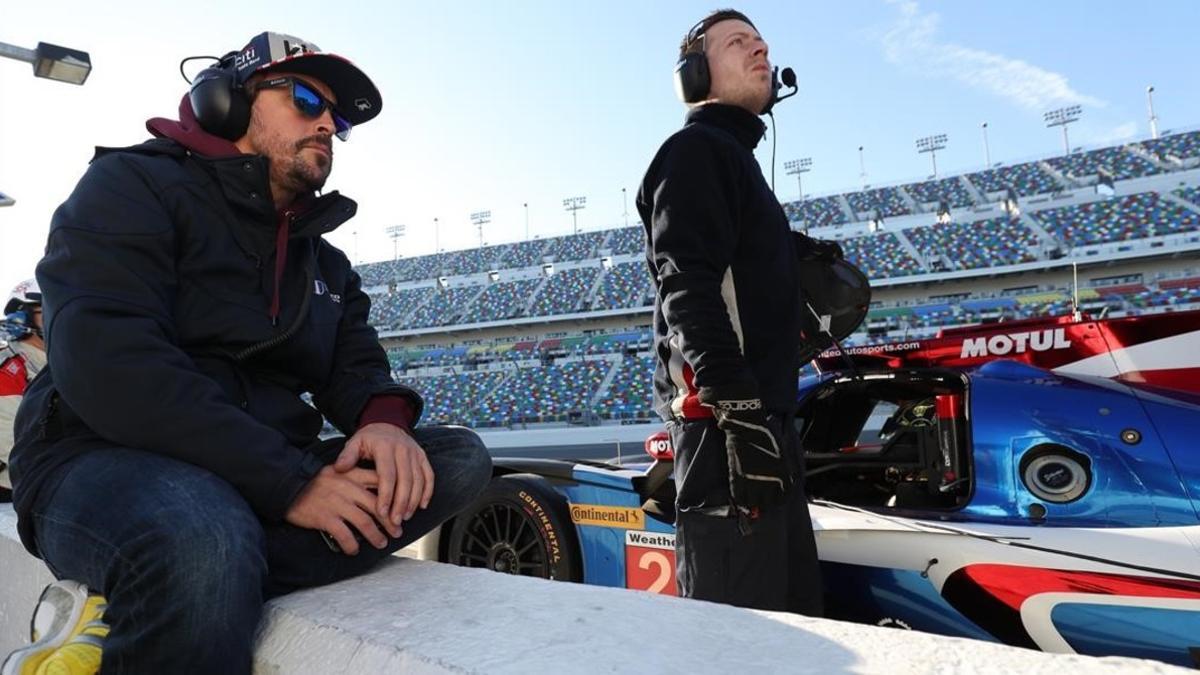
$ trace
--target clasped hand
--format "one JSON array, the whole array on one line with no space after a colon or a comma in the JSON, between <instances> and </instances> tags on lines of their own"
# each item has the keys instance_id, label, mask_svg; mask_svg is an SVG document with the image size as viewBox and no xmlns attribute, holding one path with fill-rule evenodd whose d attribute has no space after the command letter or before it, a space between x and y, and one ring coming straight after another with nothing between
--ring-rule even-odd
<instances>
[{"instance_id":1,"label":"clasped hand","mask_svg":"<svg viewBox=\"0 0 1200 675\"><path fill-rule=\"evenodd\" d=\"M434 475L424 451L408 432L388 423L373 423L360 428L347 442L335 462L323 468L310 482L291 505L285 516L286 521L296 526L325 532L335 540L344 553L354 556L360 550L355 531L367 542L379 549L387 547L388 535L397 539L402 531L402 523L412 517L418 508L427 508L433 493ZM362 462L370 462L374 468L362 468Z\"/></svg>"}]
</instances>

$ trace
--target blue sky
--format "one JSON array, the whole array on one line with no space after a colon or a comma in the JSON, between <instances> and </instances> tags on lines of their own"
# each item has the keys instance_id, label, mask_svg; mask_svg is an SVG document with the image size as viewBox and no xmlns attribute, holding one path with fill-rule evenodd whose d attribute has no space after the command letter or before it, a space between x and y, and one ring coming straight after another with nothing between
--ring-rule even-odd
<instances>
[{"instance_id":1,"label":"blue sky","mask_svg":"<svg viewBox=\"0 0 1200 675\"><path fill-rule=\"evenodd\" d=\"M708 2L354 2L209 2L201 4L67 2L9 4L0 27L0 41L30 47L42 41L88 50L96 67L85 87L35 80L24 63L0 59L0 190L18 198L17 206L0 209L0 284L7 288L30 273L43 247L50 215L82 173L94 145L122 146L142 140L146 117L173 114L186 88L176 69L182 56L231 51L265 28L291 33L352 59L372 76L384 96L384 113L336 148L335 169L328 185L360 201L359 215L330 238L360 262L391 258L393 249L384 227L406 224L400 254L414 255L478 244L470 212L491 209L485 238L490 244L523 239L528 202L530 237L570 233L572 219L561 207L564 197L587 196L579 229L600 229L625 222L621 188L626 188L633 223L633 192L657 145L682 122L683 108L674 98L670 78L679 36L715 4ZM915 138L945 132L950 144L938 157L939 173L962 172L984 164L980 122L988 121L992 162L1006 162L1061 151L1061 133L1043 127L1044 110L1080 103L1084 118L1070 129L1073 147L1148 135L1145 87L1153 83L1160 130L1200 127L1200 79L1193 50L1200 2L899 2L852 0L837 3L751 1L736 4L753 18L770 45L773 62L796 69L801 94L778 107L777 189L784 201L796 198L796 181L782 172L784 160L811 156L814 170L805 176L806 195L853 189L860 185L857 147L863 145L869 183L883 184L928 176L930 159L914 152ZM769 175L770 136L757 155Z\"/></svg>"}]
</instances>

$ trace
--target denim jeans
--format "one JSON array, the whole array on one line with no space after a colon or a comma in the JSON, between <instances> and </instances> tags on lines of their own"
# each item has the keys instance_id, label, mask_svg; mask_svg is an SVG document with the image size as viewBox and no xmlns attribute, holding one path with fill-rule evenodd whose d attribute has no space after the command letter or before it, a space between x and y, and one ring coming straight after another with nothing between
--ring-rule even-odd
<instances>
[{"instance_id":1,"label":"denim jeans","mask_svg":"<svg viewBox=\"0 0 1200 675\"><path fill-rule=\"evenodd\" d=\"M154 453L117 447L86 453L63 466L41 491L32 510L37 546L55 577L75 579L104 594L109 602L105 618L112 628L103 650L102 673L250 673L256 628L266 599L301 588L323 585L365 573L387 556L419 538L470 504L482 491L491 477L490 459L478 435L462 427L419 427L412 433L426 453L435 475L435 490L429 506L402 524L402 534L382 550L365 543L355 557L332 551L319 532L281 523L263 524L232 485L204 469ZM323 457L329 464L336 456L337 445Z\"/></svg>"}]
</instances>

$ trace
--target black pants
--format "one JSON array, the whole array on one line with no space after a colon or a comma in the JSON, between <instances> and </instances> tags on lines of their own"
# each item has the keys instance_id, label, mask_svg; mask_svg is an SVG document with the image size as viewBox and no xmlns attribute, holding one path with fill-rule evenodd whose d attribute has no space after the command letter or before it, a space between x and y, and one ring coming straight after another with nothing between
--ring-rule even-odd
<instances>
[{"instance_id":1,"label":"black pants","mask_svg":"<svg viewBox=\"0 0 1200 675\"><path fill-rule=\"evenodd\" d=\"M803 475L798 439L790 417L770 417L769 423L779 439L795 481L783 506L766 511L751 523L750 534L742 534L735 516L727 514L729 501L728 465L724 435L712 419L674 422L667 424L675 454L677 582L680 596L760 609L780 610L815 616L823 614L822 589L814 536L803 487Z\"/></svg>"}]
</instances>

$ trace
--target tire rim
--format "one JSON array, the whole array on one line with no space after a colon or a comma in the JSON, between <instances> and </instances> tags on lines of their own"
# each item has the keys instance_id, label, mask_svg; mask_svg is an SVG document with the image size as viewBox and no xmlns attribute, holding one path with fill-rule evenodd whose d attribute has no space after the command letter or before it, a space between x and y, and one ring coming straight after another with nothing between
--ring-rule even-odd
<instances>
[{"instance_id":1,"label":"tire rim","mask_svg":"<svg viewBox=\"0 0 1200 675\"><path fill-rule=\"evenodd\" d=\"M467 567L484 568L503 573L544 578L551 578L551 573L542 539L528 516L521 508L501 503L488 505L473 515L464 527L456 564Z\"/></svg>"}]
</instances>

